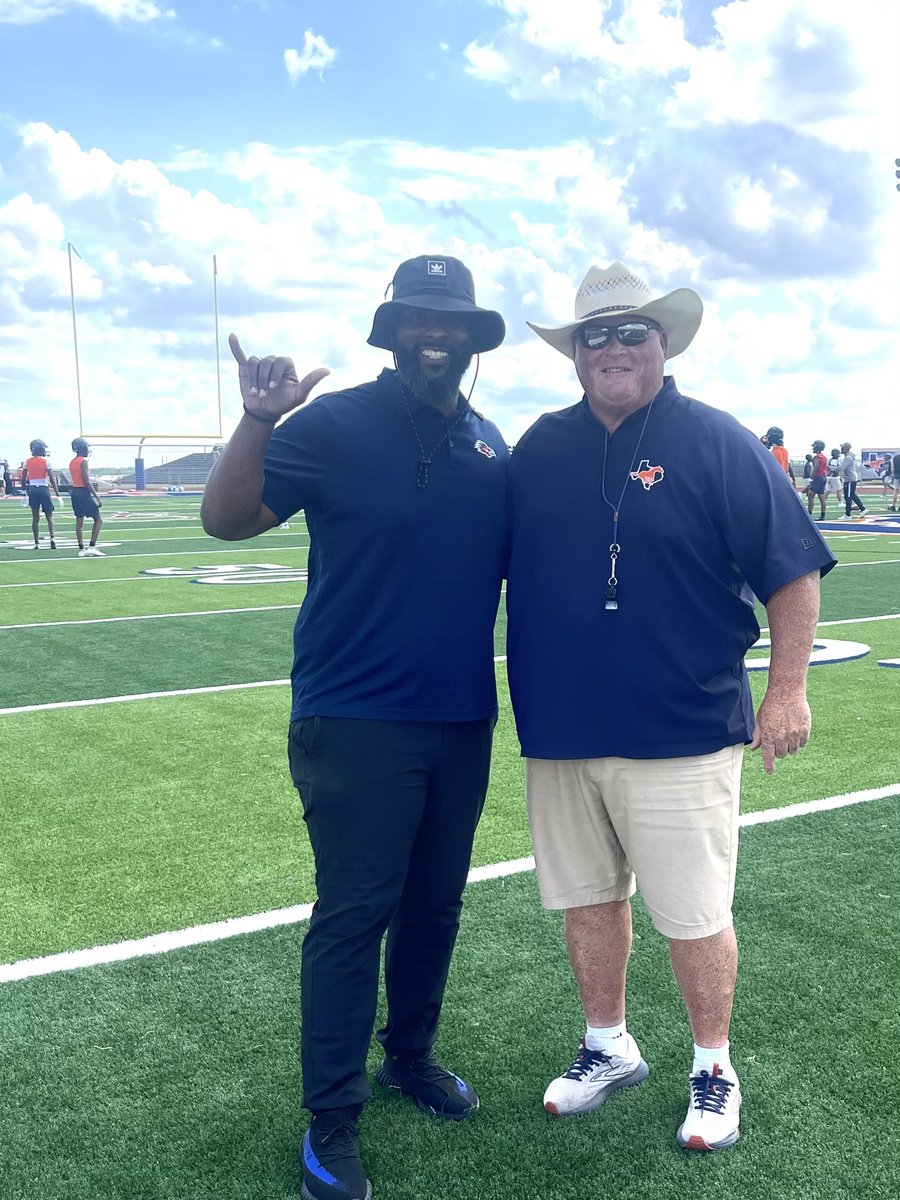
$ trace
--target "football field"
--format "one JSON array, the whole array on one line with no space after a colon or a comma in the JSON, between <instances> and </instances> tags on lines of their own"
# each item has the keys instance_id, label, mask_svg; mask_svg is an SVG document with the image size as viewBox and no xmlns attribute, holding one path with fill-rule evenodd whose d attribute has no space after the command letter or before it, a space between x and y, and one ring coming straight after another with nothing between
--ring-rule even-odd
<instances>
[{"instance_id":1,"label":"football field","mask_svg":"<svg viewBox=\"0 0 900 1200\"><path fill-rule=\"evenodd\" d=\"M304 589L308 538L301 518L248 543L219 544L202 534L197 495L105 498L102 558L78 558L71 509L58 512L59 549L30 550L30 513L13 500L0 501L0 770L0 1198L15 1200L292 1200L299 1194L298 967L302 920L313 897L311 858L286 764L291 630ZM852 522L827 533L840 565L823 581L821 622L809 687L814 729L810 746L766 777L758 754L746 754L736 910L742 960L731 1047L745 1096L740 1142L729 1152L703 1156L678 1150L673 1136L686 1108L691 1039L663 946L638 901L628 1020L650 1066L650 1079L581 1120L552 1118L540 1107L543 1089L574 1055L583 1024L563 945L561 915L541 911L532 870L520 762L506 684L502 608L494 642L501 704L489 798L474 850L478 877L470 885L438 1044L443 1061L475 1084L483 1101L477 1118L449 1128L377 1089L361 1123L361 1148L378 1200L584 1200L619 1196L682 1200L697 1191L744 1200L822 1200L900 1196L900 1003L900 520L876 534ZM750 679L758 702L766 672L754 670ZM888 502L873 496L864 503L877 516Z\"/></svg>"}]
</instances>

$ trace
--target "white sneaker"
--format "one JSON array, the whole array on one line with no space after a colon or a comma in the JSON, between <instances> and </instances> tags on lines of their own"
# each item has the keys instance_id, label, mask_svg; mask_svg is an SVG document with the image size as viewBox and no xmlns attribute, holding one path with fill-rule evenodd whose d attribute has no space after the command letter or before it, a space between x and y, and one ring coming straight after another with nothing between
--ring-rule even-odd
<instances>
[{"instance_id":1,"label":"white sneaker","mask_svg":"<svg viewBox=\"0 0 900 1200\"><path fill-rule=\"evenodd\" d=\"M739 1114L741 1103L741 1092L737 1079L725 1077L716 1063L712 1074L704 1070L689 1079L691 1094L687 1117L677 1132L677 1139L681 1147L698 1150L716 1150L732 1146L739 1138Z\"/></svg>"},{"instance_id":2,"label":"white sneaker","mask_svg":"<svg viewBox=\"0 0 900 1200\"><path fill-rule=\"evenodd\" d=\"M610 1094L622 1088L638 1084L648 1076L649 1068L642 1058L634 1038L627 1032L623 1038L623 1055L588 1050L583 1044L569 1068L548 1086L543 1099L543 1105L546 1111L560 1116L585 1114L598 1108Z\"/></svg>"},{"instance_id":3,"label":"white sneaker","mask_svg":"<svg viewBox=\"0 0 900 1200\"><path fill-rule=\"evenodd\" d=\"M838 521L850 521L852 518L846 515L842 515L837 518Z\"/></svg>"},{"instance_id":4,"label":"white sneaker","mask_svg":"<svg viewBox=\"0 0 900 1200\"><path fill-rule=\"evenodd\" d=\"M102 557L106 556L105 553L94 546L90 546L83 551L84 556L89 557Z\"/></svg>"},{"instance_id":5,"label":"white sneaker","mask_svg":"<svg viewBox=\"0 0 900 1200\"><path fill-rule=\"evenodd\" d=\"M88 557L88 550L85 548L81 548L78 552L78 557Z\"/></svg>"}]
</instances>

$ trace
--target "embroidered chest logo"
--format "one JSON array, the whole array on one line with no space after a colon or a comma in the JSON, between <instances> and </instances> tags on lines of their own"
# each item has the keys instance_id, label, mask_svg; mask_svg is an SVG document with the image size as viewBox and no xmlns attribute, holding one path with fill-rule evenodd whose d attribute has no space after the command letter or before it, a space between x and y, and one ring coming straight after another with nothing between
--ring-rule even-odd
<instances>
[{"instance_id":1,"label":"embroidered chest logo","mask_svg":"<svg viewBox=\"0 0 900 1200\"><path fill-rule=\"evenodd\" d=\"M657 483L661 481L665 475L664 467L657 465L652 467L648 459L644 459L640 462L638 470L630 472L630 479L640 481L644 489L648 491Z\"/></svg>"},{"instance_id":2,"label":"embroidered chest logo","mask_svg":"<svg viewBox=\"0 0 900 1200\"><path fill-rule=\"evenodd\" d=\"M496 454L492 447L479 438L474 444L474 449L487 458L492 459L496 458Z\"/></svg>"}]
</instances>

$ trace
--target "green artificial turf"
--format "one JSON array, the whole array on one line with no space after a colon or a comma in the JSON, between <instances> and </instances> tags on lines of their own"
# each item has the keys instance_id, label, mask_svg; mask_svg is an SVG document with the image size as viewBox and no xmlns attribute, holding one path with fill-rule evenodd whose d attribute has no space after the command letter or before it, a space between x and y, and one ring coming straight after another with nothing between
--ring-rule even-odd
<instances>
[{"instance_id":1,"label":"green artificial turf","mask_svg":"<svg viewBox=\"0 0 900 1200\"><path fill-rule=\"evenodd\" d=\"M580 1119L554 1119L540 1108L543 1089L574 1055L582 1020L562 940L560 914L540 911L532 874L470 886L438 1044L445 1062L478 1086L483 1108L460 1126L430 1120L401 1098L378 1090L363 1116L361 1146L378 1197L393 1200L505 1200L519 1196L572 1200L621 1195L676 1200L698 1193L761 1200L845 1200L849 1195L889 1200L900 1192L899 1090L894 1062L900 1027L895 997L900 877L896 847L900 826L900 802L894 799L744 830L735 909L741 945L741 966L731 1050L745 1092L741 1139L732 1150L704 1155L679 1151L673 1135L685 1112L691 1039L662 943L636 903L636 942L629 973L629 1023L652 1070L645 1084L611 1098L599 1112ZM165 1200L294 1200L300 1183L296 1149L305 1121L298 1110L297 1009L298 926L133 961L4 985L0 990L0 1124L3 1130L0 1191L5 1200Z\"/></svg>"}]
</instances>

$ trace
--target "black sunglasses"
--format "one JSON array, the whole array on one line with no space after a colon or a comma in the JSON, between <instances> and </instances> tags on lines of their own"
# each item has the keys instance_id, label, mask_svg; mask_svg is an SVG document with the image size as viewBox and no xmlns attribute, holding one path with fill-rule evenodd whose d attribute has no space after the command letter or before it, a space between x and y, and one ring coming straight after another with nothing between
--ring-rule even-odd
<instances>
[{"instance_id":1,"label":"black sunglasses","mask_svg":"<svg viewBox=\"0 0 900 1200\"><path fill-rule=\"evenodd\" d=\"M580 328L575 335L585 348L596 349L605 347L614 335L624 346L636 346L646 341L652 329L660 330L661 326L644 321L636 321L611 327L587 325Z\"/></svg>"}]
</instances>

